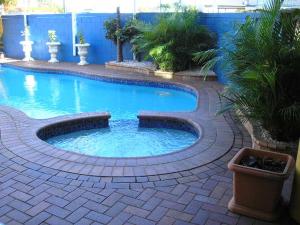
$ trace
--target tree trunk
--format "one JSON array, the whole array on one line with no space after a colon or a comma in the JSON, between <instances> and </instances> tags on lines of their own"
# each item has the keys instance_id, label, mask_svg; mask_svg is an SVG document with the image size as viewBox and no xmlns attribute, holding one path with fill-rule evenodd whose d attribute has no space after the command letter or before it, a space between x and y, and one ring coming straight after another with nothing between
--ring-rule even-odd
<instances>
[{"instance_id":1,"label":"tree trunk","mask_svg":"<svg viewBox=\"0 0 300 225\"><path fill-rule=\"evenodd\" d=\"M117 62L123 62L123 58L122 43L119 37L117 37ZM121 24L120 13L120 9L121 8L117 7L117 29L116 29L119 35L121 32Z\"/></svg>"}]
</instances>

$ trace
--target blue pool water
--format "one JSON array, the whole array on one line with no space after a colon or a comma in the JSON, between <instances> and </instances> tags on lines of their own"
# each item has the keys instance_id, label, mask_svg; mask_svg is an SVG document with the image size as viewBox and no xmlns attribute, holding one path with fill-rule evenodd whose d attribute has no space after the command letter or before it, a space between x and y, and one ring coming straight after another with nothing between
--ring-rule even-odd
<instances>
[{"instance_id":1,"label":"blue pool water","mask_svg":"<svg viewBox=\"0 0 300 225\"><path fill-rule=\"evenodd\" d=\"M67 76L63 74L29 72L6 67L2 67L0 75L0 104L11 106L16 108L24 112L29 116L35 118L48 118L61 115L85 112L96 112L107 111L111 113L113 119L131 119L135 118L139 110L167 111L191 111L195 109L197 100L195 96L185 91L168 88L156 87L128 84L123 84L90 79L71 75Z\"/></svg>"},{"instance_id":2,"label":"blue pool water","mask_svg":"<svg viewBox=\"0 0 300 225\"><path fill-rule=\"evenodd\" d=\"M195 109L197 104L197 98L189 92L173 88L160 87L148 85L138 85L121 83L117 83L64 74L31 72L19 70L7 67L2 67L0 74L0 104L10 106L25 112L30 117L39 119L84 112L99 112L108 111L112 116L109 128L86 130L71 133L51 138L47 142L59 148L89 155L108 157L127 157L148 156L164 154L184 148L192 144L197 140L197 136L192 133L181 130L162 128L139 128L136 116L140 110L145 110L166 112L183 111L191 111Z\"/></svg>"},{"instance_id":3,"label":"blue pool water","mask_svg":"<svg viewBox=\"0 0 300 225\"><path fill-rule=\"evenodd\" d=\"M165 154L185 148L191 145L199 138L193 133L177 129L163 128L142 128L138 127L138 120L122 120L120 121L112 121L109 128L104 128L80 131L54 137L47 140L48 143L53 145L58 148L88 155L106 157L134 157L151 156Z\"/></svg>"}]
</instances>

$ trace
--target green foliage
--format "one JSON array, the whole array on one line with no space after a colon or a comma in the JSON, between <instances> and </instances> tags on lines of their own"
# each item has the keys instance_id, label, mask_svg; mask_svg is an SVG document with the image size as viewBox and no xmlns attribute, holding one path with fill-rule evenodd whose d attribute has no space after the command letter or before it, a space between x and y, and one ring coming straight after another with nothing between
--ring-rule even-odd
<instances>
[{"instance_id":1,"label":"green foliage","mask_svg":"<svg viewBox=\"0 0 300 225\"><path fill-rule=\"evenodd\" d=\"M2 4L6 6L15 5L16 5L17 1L18 0L0 0L0 5L2 5Z\"/></svg>"},{"instance_id":2,"label":"green foliage","mask_svg":"<svg viewBox=\"0 0 300 225\"><path fill-rule=\"evenodd\" d=\"M85 44L85 40L84 36L82 32L78 32L77 37L78 35L79 43L80 44Z\"/></svg>"},{"instance_id":3,"label":"green foliage","mask_svg":"<svg viewBox=\"0 0 300 225\"><path fill-rule=\"evenodd\" d=\"M209 32L205 27L200 25L197 23L198 13L196 9L184 7L177 3L174 7L176 12L163 12L158 18L157 24L147 24L139 22L135 24L139 34L134 37L131 43L134 45L133 51L136 53L141 53L146 55L146 58L152 58L159 68L165 71L181 71L190 68L193 64L192 57L193 59L193 53L204 50L210 49L215 47L216 40L215 35ZM168 10L170 6L165 6L164 9Z\"/></svg>"},{"instance_id":4,"label":"green foliage","mask_svg":"<svg viewBox=\"0 0 300 225\"><path fill-rule=\"evenodd\" d=\"M245 120L255 120L270 133L273 139L284 141L292 141L297 140L300 136L300 12L298 9L285 11L281 9L282 1L278 0L270 0L268 4L259 13L258 18L248 17L245 23L238 26L238 31L232 38L232 44L234 45L229 48L224 47L225 61L231 63L231 70L228 76L229 82L223 94L223 111L233 109L241 111Z\"/></svg>"},{"instance_id":5,"label":"green foliage","mask_svg":"<svg viewBox=\"0 0 300 225\"><path fill-rule=\"evenodd\" d=\"M51 42L56 42L57 41L57 37L56 32L55 30L48 30L48 35L50 43Z\"/></svg>"},{"instance_id":6,"label":"green foliage","mask_svg":"<svg viewBox=\"0 0 300 225\"><path fill-rule=\"evenodd\" d=\"M116 18L112 18L104 22L104 26L106 30L106 32L105 37L110 40L111 40L116 44L118 38L120 39L121 43L124 43L130 41L137 33L138 32L134 25L137 23L135 19L128 20L123 27L120 28L122 29L117 29L117 25L118 21Z\"/></svg>"}]
</instances>

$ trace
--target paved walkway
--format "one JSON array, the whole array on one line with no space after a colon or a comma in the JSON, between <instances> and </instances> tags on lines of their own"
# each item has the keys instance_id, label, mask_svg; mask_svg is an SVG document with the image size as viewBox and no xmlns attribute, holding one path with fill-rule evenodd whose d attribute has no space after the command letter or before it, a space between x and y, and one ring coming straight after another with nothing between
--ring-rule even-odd
<instances>
[{"instance_id":1,"label":"paved walkway","mask_svg":"<svg viewBox=\"0 0 300 225\"><path fill-rule=\"evenodd\" d=\"M286 217L277 223L266 223L234 214L227 210L227 204L232 196L232 174L227 168L227 163L236 153L242 147L251 145L250 136L232 114L226 114L223 119L227 122L229 131L232 135L232 146L219 158L205 165L182 171L157 175L139 176L89 176L66 172L41 165L27 160L13 153L0 142L0 222L6 224L51 224L55 225L74 224L110 224L114 225L123 224L133 224L138 225L159 224L163 225L176 224L233 225L293 224ZM286 188L285 194L287 198L290 184ZM213 111L215 107L211 106Z\"/></svg>"}]
</instances>

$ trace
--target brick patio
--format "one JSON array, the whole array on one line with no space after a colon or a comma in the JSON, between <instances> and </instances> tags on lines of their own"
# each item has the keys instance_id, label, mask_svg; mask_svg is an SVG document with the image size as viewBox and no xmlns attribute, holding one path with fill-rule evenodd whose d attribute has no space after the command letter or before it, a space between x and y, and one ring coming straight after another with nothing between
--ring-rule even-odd
<instances>
[{"instance_id":1,"label":"brick patio","mask_svg":"<svg viewBox=\"0 0 300 225\"><path fill-rule=\"evenodd\" d=\"M86 167L78 169L78 173L69 169L75 166L68 167L68 163L55 167L59 162L42 161L33 155L26 156L27 149L33 150L30 141L25 143L26 138L24 129L29 127L28 121L21 112L14 111L4 107L0 108L1 141L0 146L0 222L6 224L52 224L56 225L71 224L110 224L114 225L123 224L134 224L138 225L157 224L165 225L172 224L203 224L207 225L220 224L244 224L293 224L286 216L277 223L268 223L230 213L227 209L227 204L232 196L232 175L227 168L227 163L240 148L246 146L251 146L251 140L248 134L234 116L229 114L217 118L213 116L217 108L217 91L221 90L222 86L215 82L208 82L204 83L198 80L174 80L189 85L193 85L199 92L201 101L196 112L182 113L176 116L190 119L200 124L209 135L213 142L206 151L216 157L206 159L206 163L199 162L199 165L194 165L184 169L175 165L181 162L176 160L174 167L163 167L171 170L153 172L138 164L134 167L139 172L126 173L124 167L120 176L118 171L122 164L122 160L117 160L104 164L112 171L97 175L88 173ZM88 67L76 67L72 64L63 64L51 65L40 62L25 64L18 61L15 65L27 66L31 68L65 69L85 73L91 73L100 75L142 80L146 79L160 81L162 79L136 74L122 73L105 69L100 66L92 65ZM284 195L286 200L288 200L291 178L285 186ZM213 150L217 148L221 148L217 155ZM16 143L20 139L25 146ZM148 164L149 168L156 167L157 165ZM217 146L212 144L221 141ZM120 163L112 167L112 163ZM86 165L93 165L91 161ZM31 123L37 123L33 119ZM160 165L165 166L165 162ZM94 170L89 168L89 172Z\"/></svg>"}]
</instances>

